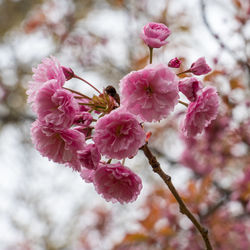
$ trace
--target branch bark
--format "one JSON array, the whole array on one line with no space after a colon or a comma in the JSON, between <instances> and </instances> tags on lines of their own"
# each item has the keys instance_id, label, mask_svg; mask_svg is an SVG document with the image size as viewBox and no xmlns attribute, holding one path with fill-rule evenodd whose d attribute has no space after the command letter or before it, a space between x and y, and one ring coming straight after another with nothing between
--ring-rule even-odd
<instances>
[{"instance_id":1,"label":"branch bark","mask_svg":"<svg viewBox=\"0 0 250 250\"><path fill-rule=\"evenodd\" d=\"M171 180L171 176L168 175L162 170L160 165L156 158L149 149L147 144L145 144L141 149L144 153L148 160L154 172L159 175L166 184L178 203L179 205L180 212L188 217L196 228L200 233L206 246L206 250L211 250L213 249L208 236L208 230L200 224L200 223L190 211L185 204L176 189Z\"/></svg>"}]
</instances>

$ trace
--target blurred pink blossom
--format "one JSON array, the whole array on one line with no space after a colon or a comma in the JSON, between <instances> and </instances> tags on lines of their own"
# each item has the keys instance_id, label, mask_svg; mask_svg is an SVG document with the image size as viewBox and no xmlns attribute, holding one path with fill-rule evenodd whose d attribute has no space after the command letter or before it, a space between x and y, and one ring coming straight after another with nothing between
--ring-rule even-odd
<instances>
[{"instance_id":1,"label":"blurred pink blossom","mask_svg":"<svg viewBox=\"0 0 250 250\"><path fill-rule=\"evenodd\" d=\"M159 121L162 119L167 117L169 113L173 110L175 106L178 102L179 95L178 94L178 79L174 72L170 69L164 64L160 64L155 66L149 65L145 68L138 71L134 71L127 75L120 81L121 95L121 105L127 109L130 112L136 115L138 115L141 120L150 122L155 121Z\"/></svg>"},{"instance_id":2,"label":"blurred pink blossom","mask_svg":"<svg viewBox=\"0 0 250 250\"><path fill-rule=\"evenodd\" d=\"M215 119L217 115L219 106L219 98L215 88L213 87L207 87L202 90L202 92L198 97L196 101L189 104L186 116L183 124L182 125L182 130L186 136L191 137L193 137L202 132L206 126L207 127L211 122L211 121Z\"/></svg>"},{"instance_id":3,"label":"blurred pink blossom","mask_svg":"<svg viewBox=\"0 0 250 250\"><path fill-rule=\"evenodd\" d=\"M142 39L149 47L154 48L159 48L168 43L166 40L171 33L170 29L165 25L161 23L157 23L151 22L144 26L140 36Z\"/></svg>"},{"instance_id":4,"label":"blurred pink blossom","mask_svg":"<svg viewBox=\"0 0 250 250\"><path fill-rule=\"evenodd\" d=\"M138 176L128 168L124 166L119 163L114 164L101 164L97 170L95 171L94 178L93 182L98 193L101 194L106 201L112 201L113 203L120 202L121 204L135 201L140 193L142 187L142 183L140 177Z\"/></svg>"},{"instance_id":5,"label":"blurred pink blossom","mask_svg":"<svg viewBox=\"0 0 250 250\"><path fill-rule=\"evenodd\" d=\"M100 153L110 158L121 159L128 157L132 157L136 154L138 150L145 142L145 133L143 129L134 115L120 108L119 108L106 115L98 120L95 127L95 131L93 139Z\"/></svg>"}]
</instances>

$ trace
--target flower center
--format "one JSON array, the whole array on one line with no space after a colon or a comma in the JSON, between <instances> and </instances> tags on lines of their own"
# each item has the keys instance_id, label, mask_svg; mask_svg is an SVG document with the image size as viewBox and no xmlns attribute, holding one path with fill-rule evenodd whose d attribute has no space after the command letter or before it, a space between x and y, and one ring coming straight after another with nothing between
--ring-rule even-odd
<instances>
[{"instance_id":1,"label":"flower center","mask_svg":"<svg viewBox=\"0 0 250 250\"><path fill-rule=\"evenodd\" d=\"M153 90L152 90L151 86L147 86L149 87L145 87L145 92L146 90L147 95L149 95L153 94Z\"/></svg>"},{"instance_id":2,"label":"flower center","mask_svg":"<svg viewBox=\"0 0 250 250\"><path fill-rule=\"evenodd\" d=\"M115 133L118 138L121 134L121 131L123 127L122 125L118 125L116 128L116 129Z\"/></svg>"}]
</instances>

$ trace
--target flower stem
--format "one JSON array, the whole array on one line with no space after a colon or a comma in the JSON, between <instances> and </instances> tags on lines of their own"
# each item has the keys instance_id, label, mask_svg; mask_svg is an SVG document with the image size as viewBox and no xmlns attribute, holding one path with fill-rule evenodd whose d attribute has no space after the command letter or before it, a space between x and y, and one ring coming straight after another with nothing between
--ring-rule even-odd
<instances>
[{"instance_id":1,"label":"flower stem","mask_svg":"<svg viewBox=\"0 0 250 250\"><path fill-rule=\"evenodd\" d=\"M206 250L211 250L213 249L208 236L208 230L199 223L199 222L187 207L177 191L171 180L171 176L170 176L163 172L161 168L159 163L148 147L146 142L146 144L141 148L148 160L154 172L157 173L166 184L178 203L179 205L180 212L188 217L196 228L200 233L206 246Z\"/></svg>"},{"instance_id":2,"label":"flower stem","mask_svg":"<svg viewBox=\"0 0 250 250\"><path fill-rule=\"evenodd\" d=\"M188 70L178 73L177 76L179 76L186 73L190 73L191 72L188 68Z\"/></svg>"},{"instance_id":3,"label":"flower stem","mask_svg":"<svg viewBox=\"0 0 250 250\"><path fill-rule=\"evenodd\" d=\"M102 93L95 87L90 83L84 79L76 75L74 75L74 78L76 78L84 82L94 89L100 94Z\"/></svg>"},{"instance_id":4,"label":"flower stem","mask_svg":"<svg viewBox=\"0 0 250 250\"><path fill-rule=\"evenodd\" d=\"M153 58L153 48L151 47L149 47L150 53L150 64L152 64Z\"/></svg>"},{"instance_id":5,"label":"flower stem","mask_svg":"<svg viewBox=\"0 0 250 250\"><path fill-rule=\"evenodd\" d=\"M86 98L87 99L91 100L91 98L77 91L64 87L63 88L71 92L81 96L82 97Z\"/></svg>"},{"instance_id":6,"label":"flower stem","mask_svg":"<svg viewBox=\"0 0 250 250\"><path fill-rule=\"evenodd\" d=\"M186 107L188 107L188 103L184 102L180 100L179 99L179 103L185 106Z\"/></svg>"}]
</instances>

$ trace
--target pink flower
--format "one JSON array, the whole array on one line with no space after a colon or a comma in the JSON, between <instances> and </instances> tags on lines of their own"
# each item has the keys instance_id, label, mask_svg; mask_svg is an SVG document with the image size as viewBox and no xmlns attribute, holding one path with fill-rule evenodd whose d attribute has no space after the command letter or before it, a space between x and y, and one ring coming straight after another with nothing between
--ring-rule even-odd
<instances>
[{"instance_id":1,"label":"pink flower","mask_svg":"<svg viewBox=\"0 0 250 250\"><path fill-rule=\"evenodd\" d=\"M168 67L175 68L179 68L182 62L181 63L181 59L180 61L176 56L175 58L171 59L168 64Z\"/></svg>"},{"instance_id":2,"label":"pink flower","mask_svg":"<svg viewBox=\"0 0 250 250\"><path fill-rule=\"evenodd\" d=\"M29 82L29 86L27 91L28 99L28 103L32 103L33 102L38 91L43 85L46 82L53 79L57 81L58 85L62 87L65 81L65 77L62 69L59 62L58 61L55 57L49 57L51 58L46 58L42 60L42 64L39 64L37 68L32 69L34 73L32 79L33 80Z\"/></svg>"},{"instance_id":3,"label":"pink flower","mask_svg":"<svg viewBox=\"0 0 250 250\"><path fill-rule=\"evenodd\" d=\"M211 69L207 64L204 57L200 58L192 64L189 70L191 72L196 75L201 75L209 73L211 70Z\"/></svg>"},{"instance_id":4,"label":"pink flower","mask_svg":"<svg viewBox=\"0 0 250 250\"><path fill-rule=\"evenodd\" d=\"M80 171L81 165L77 157L76 152L83 149L85 144L85 136L81 133L75 130L71 129L62 129L58 130L53 128L54 127L47 126L43 124L37 119L32 125L31 132L31 136L33 143L38 151L42 154L41 155L55 162L64 164L65 163L77 171Z\"/></svg>"},{"instance_id":5,"label":"pink flower","mask_svg":"<svg viewBox=\"0 0 250 250\"><path fill-rule=\"evenodd\" d=\"M117 164L112 164L100 165L94 174L94 178L93 182L98 193L101 194L106 201L112 201L113 203L120 202L121 204L135 201L140 193L142 187L142 183L140 178L128 168L124 166L119 163L115 163Z\"/></svg>"},{"instance_id":6,"label":"pink flower","mask_svg":"<svg viewBox=\"0 0 250 250\"><path fill-rule=\"evenodd\" d=\"M138 150L145 142L145 133L143 129L140 125L135 116L128 112L120 108L119 108L106 115L97 121L94 135L93 139L100 153L110 158L121 159L128 157L132 157L136 154Z\"/></svg>"},{"instance_id":7,"label":"pink flower","mask_svg":"<svg viewBox=\"0 0 250 250\"><path fill-rule=\"evenodd\" d=\"M167 26L161 23L157 23L151 22L146 25L143 28L142 32L140 36L147 45L152 48L159 48L164 45L168 43L169 42L165 41L171 33L171 32Z\"/></svg>"},{"instance_id":8,"label":"pink flower","mask_svg":"<svg viewBox=\"0 0 250 250\"><path fill-rule=\"evenodd\" d=\"M215 88L213 87L207 87L202 90L202 92L200 96L199 95L196 101L189 104L185 120L182 129L185 135L189 136L187 137L192 137L202 132L204 128L208 126L211 122L213 120L216 118L218 112L219 102L219 98Z\"/></svg>"},{"instance_id":9,"label":"pink flower","mask_svg":"<svg viewBox=\"0 0 250 250\"><path fill-rule=\"evenodd\" d=\"M41 87L38 92L35 99L34 106L36 111L38 115L38 119L46 124L50 124L58 128L69 128L73 123L76 115L79 109L77 101L74 99L73 94L69 91L61 88L55 80L50 80Z\"/></svg>"},{"instance_id":10,"label":"pink flower","mask_svg":"<svg viewBox=\"0 0 250 250\"><path fill-rule=\"evenodd\" d=\"M149 65L145 68L138 71L134 71L127 75L120 81L121 93L121 104L130 112L134 114L139 116L142 121L146 121L150 122L155 121L159 121L163 118L166 118L170 112L174 109L174 107L178 102L179 95L178 94L178 79L174 72L165 65L164 64L160 64L156 66Z\"/></svg>"},{"instance_id":11,"label":"pink flower","mask_svg":"<svg viewBox=\"0 0 250 250\"><path fill-rule=\"evenodd\" d=\"M77 152L79 161L81 162L82 166L89 169L94 170L96 169L101 159L101 156L95 144L88 144L84 149Z\"/></svg>"},{"instance_id":12,"label":"pink flower","mask_svg":"<svg viewBox=\"0 0 250 250\"><path fill-rule=\"evenodd\" d=\"M197 99L197 95L198 91L202 89L202 83L199 81L194 77L189 77L191 78L185 78L179 82L178 86L180 91L186 96L189 101L193 102Z\"/></svg>"}]
</instances>

